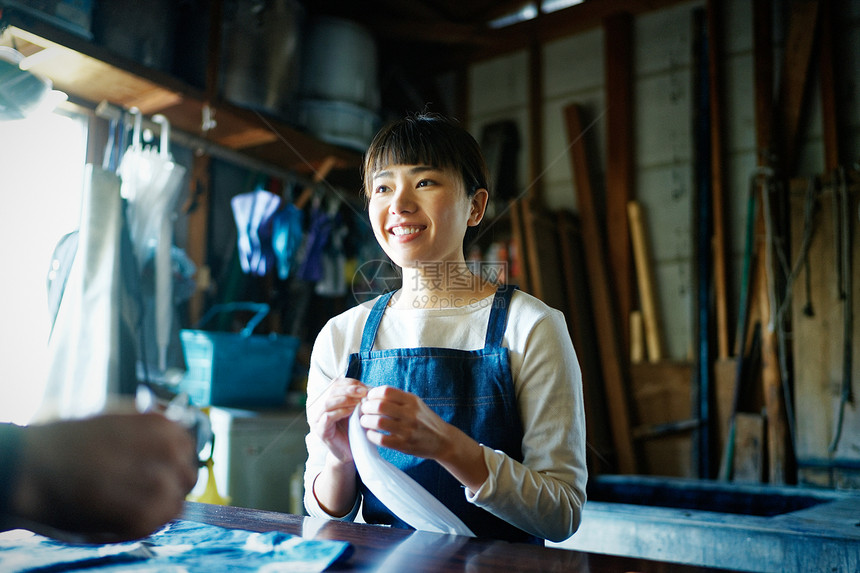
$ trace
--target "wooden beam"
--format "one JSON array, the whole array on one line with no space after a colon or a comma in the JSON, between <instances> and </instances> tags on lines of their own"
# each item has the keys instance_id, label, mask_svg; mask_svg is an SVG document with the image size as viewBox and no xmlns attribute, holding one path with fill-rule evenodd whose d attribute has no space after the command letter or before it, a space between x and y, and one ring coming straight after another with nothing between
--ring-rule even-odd
<instances>
[{"instance_id":1,"label":"wooden beam","mask_svg":"<svg viewBox=\"0 0 860 573\"><path fill-rule=\"evenodd\" d=\"M619 13L626 13L633 16L679 4L685 0L613 0L609 2L587 1L552 13L541 14L540 21L536 26L534 19L495 30L490 30L487 34L490 45L472 54L472 60L477 61L494 58L504 54L525 49L536 36L540 44L600 27L606 18Z\"/></svg>"},{"instance_id":2,"label":"wooden beam","mask_svg":"<svg viewBox=\"0 0 860 573\"><path fill-rule=\"evenodd\" d=\"M722 137L722 72L720 64L722 60L722 14L719 7L722 3L715 0L708 0L706 5L708 46L710 103L711 155L711 181L713 229L713 276L716 321L717 345L717 358L724 361L729 358L730 349L728 317L726 263L728 249L725 229L726 225L724 212L726 199L723 192L724 174L723 144Z\"/></svg>"},{"instance_id":3,"label":"wooden beam","mask_svg":"<svg viewBox=\"0 0 860 573\"><path fill-rule=\"evenodd\" d=\"M620 473L638 473L639 464L632 439L629 399L629 386L625 365L627 361L622 355L617 323L618 318L610 292L610 278L605 262L604 240L596 207L595 192L592 186L589 164L583 139L583 126L578 105L573 104L566 107L564 111L570 152L572 172L574 176L585 251L591 297L595 316L601 367L605 386L613 438Z\"/></svg>"},{"instance_id":4,"label":"wooden beam","mask_svg":"<svg viewBox=\"0 0 860 573\"><path fill-rule=\"evenodd\" d=\"M819 0L791 0L788 28L783 58L778 108L779 119L778 124L781 130L782 153L780 159L787 177L793 176L796 168L800 144L800 128L805 102L807 98L813 50L819 11Z\"/></svg>"},{"instance_id":5,"label":"wooden beam","mask_svg":"<svg viewBox=\"0 0 860 573\"><path fill-rule=\"evenodd\" d=\"M835 24L833 10L834 0L821 0L821 28L819 36L819 58L822 125L825 156L825 169L831 171L835 169L841 164L839 144L840 140L839 125L839 116L837 100L836 63L834 54L838 28Z\"/></svg>"},{"instance_id":6,"label":"wooden beam","mask_svg":"<svg viewBox=\"0 0 860 573\"><path fill-rule=\"evenodd\" d=\"M627 212L629 202L635 199L634 186L634 147L633 44L633 22L630 14L615 14L604 20L604 39L607 122L606 211L606 228L613 230L607 236L613 293L620 322L620 335L623 348L628 349L630 344L629 317L634 307L634 288L633 261Z\"/></svg>"},{"instance_id":7,"label":"wooden beam","mask_svg":"<svg viewBox=\"0 0 860 573\"><path fill-rule=\"evenodd\" d=\"M189 199L184 208L188 218L188 235L186 249L188 255L197 268L195 278L196 289L189 302L189 324L197 324L203 314L207 297L211 284L211 277L208 254L208 239L210 204L210 155L202 154L194 156L189 187Z\"/></svg>"},{"instance_id":8,"label":"wooden beam","mask_svg":"<svg viewBox=\"0 0 860 573\"><path fill-rule=\"evenodd\" d=\"M541 266L539 238L536 227L537 217L542 208L541 177L540 177L542 157L542 66L541 47L536 41L530 45L529 56L529 77L528 110L529 117L528 146L529 153L528 174L530 185L525 191L521 201L523 238L525 243L524 259L531 294L545 301L547 284L543 275L545 269Z\"/></svg>"},{"instance_id":9,"label":"wooden beam","mask_svg":"<svg viewBox=\"0 0 860 573\"><path fill-rule=\"evenodd\" d=\"M773 98L774 65L772 27L772 0L753 0L753 25L754 79L755 125L758 167L768 167L772 165L774 153L773 144L773 123L774 119Z\"/></svg>"}]
</instances>

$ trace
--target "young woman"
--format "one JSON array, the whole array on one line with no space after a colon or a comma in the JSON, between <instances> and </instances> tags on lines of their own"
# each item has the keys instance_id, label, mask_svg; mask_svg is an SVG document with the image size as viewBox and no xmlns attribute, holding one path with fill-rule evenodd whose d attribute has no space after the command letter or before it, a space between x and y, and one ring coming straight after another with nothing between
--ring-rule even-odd
<instances>
[{"instance_id":1,"label":"young woman","mask_svg":"<svg viewBox=\"0 0 860 573\"><path fill-rule=\"evenodd\" d=\"M334 317L321 331L313 348L308 386L308 459L305 472L305 505L310 515L353 520L361 506L365 522L408 527L362 486L353 461L347 433L349 416L360 402L361 424L371 442L383 447L380 453L427 489L457 515L478 536L525 542L566 539L577 530L586 496L585 427L580 368L562 314L522 291L492 284L471 273L463 257L466 229L479 225L488 203L488 173L478 144L467 131L443 117L425 114L401 119L378 132L366 153L363 176L371 226L382 249L402 271L402 287Z\"/></svg>"}]
</instances>

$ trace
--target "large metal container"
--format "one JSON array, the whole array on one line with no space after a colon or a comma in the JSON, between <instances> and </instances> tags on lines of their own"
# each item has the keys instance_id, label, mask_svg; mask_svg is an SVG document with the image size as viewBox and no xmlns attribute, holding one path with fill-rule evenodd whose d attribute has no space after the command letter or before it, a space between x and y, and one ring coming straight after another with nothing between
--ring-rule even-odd
<instances>
[{"instance_id":1,"label":"large metal container","mask_svg":"<svg viewBox=\"0 0 860 573\"><path fill-rule=\"evenodd\" d=\"M233 103L287 117L293 114L292 106L298 90L300 52L304 11L298 2L291 0L232 0L224 5L222 84L222 95Z\"/></svg>"},{"instance_id":2,"label":"large metal container","mask_svg":"<svg viewBox=\"0 0 860 573\"><path fill-rule=\"evenodd\" d=\"M341 18L320 16L315 18L308 23L304 42L301 87L301 99L334 101L348 103L378 112L380 98L376 42L370 31L358 23Z\"/></svg>"}]
</instances>

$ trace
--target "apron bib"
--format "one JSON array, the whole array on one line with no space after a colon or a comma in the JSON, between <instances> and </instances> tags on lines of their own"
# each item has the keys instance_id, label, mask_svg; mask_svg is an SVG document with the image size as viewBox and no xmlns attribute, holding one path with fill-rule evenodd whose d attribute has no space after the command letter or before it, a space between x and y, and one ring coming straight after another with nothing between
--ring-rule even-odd
<instances>
[{"instance_id":1,"label":"apron bib","mask_svg":"<svg viewBox=\"0 0 860 573\"><path fill-rule=\"evenodd\" d=\"M384 312L393 293L388 293L378 299L368 318L363 331L360 351L350 355L346 376L360 380L368 386L389 385L417 395L442 419L460 429L477 441L493 449L502 451L522 463L522 425L516 402L508 351L502 344L510 303L515 287L503 286L498 289L493 300L484 347L477 350L462 350L432 347L373 350L374 341ZM437 462L409 455L387 448L380 448L381 456L412 477L453 512L479 537L490 537L515 542L543 543L542 541L467 501L461 484ZM363 496L363 518L369 523L384 524L411 529L409 525L392 514L361 482L359 486Z\"/></svg>"}]
</instances>

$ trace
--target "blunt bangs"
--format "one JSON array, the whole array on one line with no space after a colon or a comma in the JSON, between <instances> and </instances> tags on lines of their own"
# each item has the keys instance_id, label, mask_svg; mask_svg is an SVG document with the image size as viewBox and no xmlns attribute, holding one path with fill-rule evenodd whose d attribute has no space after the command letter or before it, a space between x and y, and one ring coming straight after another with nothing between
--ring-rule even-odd
<instances>
[{"instance_id":1,"label":"blunt bangs","mask_svg":"<svg viewBox=\"0 0 860 573\"><path fill-rule=\"evenodd\" d=\"M365 156L363 174L365 194L369 194L369 187L374 173L389 165L427 165L438 169L452 171L461 175L467 195L471 197L478 188L488 188L488 178L487 169L479 145L468 132L444 117L431 114L421 114L404 118L391 123L378 132L372 141Z\"/></svg>"}]
</instances>

